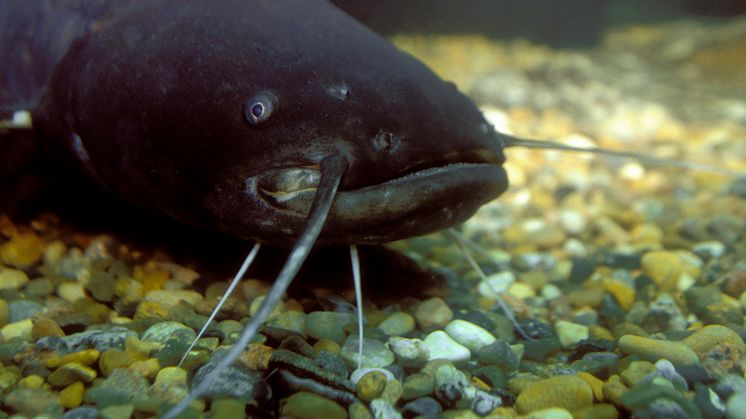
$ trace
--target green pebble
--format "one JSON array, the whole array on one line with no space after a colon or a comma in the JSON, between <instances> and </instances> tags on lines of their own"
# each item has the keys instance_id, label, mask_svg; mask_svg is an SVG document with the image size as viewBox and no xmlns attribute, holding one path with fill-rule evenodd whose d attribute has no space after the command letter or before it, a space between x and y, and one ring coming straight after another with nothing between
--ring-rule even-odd
<instances>
[{"instance_id":1,"label":"green pebble","mask_svg":"<svg viewBox=\"0 0 746 419\"><path fill-rule=\"evenodd\" d=\"M10 314L9 311L9 306L7 301L3 299L0 299L0 327L4 326L8 323Z\"/></svg>"},{"instance_id":2,"label":"green pebble","mask_svg":"<svg viewBox=\"0 0 746 419\"><path fill-rule=\"evenodd\" d=\"M621 396L621 403L628 409L633 412L637 411L646 418L644 410L653 404L659 404L664 401L672 402L678 405L686 414L688 418L698 419L702 417L701 412L694 403L681 393L674 389L672 385L662 385L652 382L646 382L638 385L628 391Z\"/></svg>"},{"instance_id":3,"label":"green pebble","mask_svg":"<svg viewBox=\"0 0 746 419\"><path fill-rule=\"evenodd\" d=\"M276 318L269 322L272 326L287 330L293 331L303 335L305 334L305 326L307 315L304 313L296 311L285 311Z\"/></svg>"},{"instance_id":4,"label":"green pebble","mask_svg":"<svg viewBox=\"0 0 746 419\"><path fill-rule=\"evenodd\" d=\"M293 395L281 402L280 414L298 419L347 419L347 411L339 404L329 399L313 393L303 391L293 394Z\"/></svg>"},{"instance_id":5,"label":"green pebble","mask_svg":"<svg viewBox=\"0 0 746 419\"><path fill-rule=\"evenodd\" d=\"M49 278L42 277L31 280L26 286L24 292L28 298L37 298L46 297L50 295L54 292L54 285Z\"/></svg>"},{"instance_id":6,"label":"green pebble","mask_svg":"<svg viewBox=\"0 0 746 419\"><path fill-rule=\"evenodd\" d=\"M333 341L341 345L345 343L345 337L344 326L355 319L351 314L346 313L328 312L316 311L308 314L306 318L304 329L306 335L317 340L325 339Z\"/></svg>"},{"instance_id":7,"label":"green pebble","mask_svg":"<svg viewBox=\"0 0 746 419\"><path fill-rule=\"evenodd\" d=\"M408 334L414 330L415 326L415 319L410 314L403 312L397 312L384 319L378 326L379 329L387 335L392 336L403 336Z\"/></svg>"},{"instance_id":8,"label":"green pebble","mask_svg":"<svg viewBox=\"0 0 746 419\"><path fill-rule=\"evenodd\" d=\"M348 408L349 419L373 419L373 416L367 406L362 403L358 402L353 402L355 403L350 404Z\"/></svg>"},{"instance_id":9,"label":"green pebble","mask_svg":"<svg viewBox=\"0 0 746 419\"><path fill-rule=\"evenodd\" d=\"M116 405L107 407L100 410L100 416L104 419L129 419L133 414L135 409L134 405L130 404L123 404L121 405Z\"/></svg>"},{"instance_id":10,"label":"green pebble","mask_svg":"<svg viewBox=\"0 0 746 419\"><path fill-rule=\"evenodd\" d=\"M392 405L396 405L403 395L403 386L400 381L394 379L387 382L383 392L379 398L386 401Z\"/></svg>"},{"instance_id":11,"label":"green pebble","mask_svg":"<svg viewBox=\"0 0 746 419\"><path fill-rule=\"evenodd\" d=\"M102 302L111 302L115 295L114 280L110 274L101 271L97 271L92 273L88 282L86 283L85 288L95 300Z\"/></svg>"},{"instance_id":12,"label":"green pebble","mask_svg":"<svg viewBox=\"0 0 746 419\"><path fill-rule=\"evenodd\" d=\"M410 400L430 395L434 389L434 376L429 374L415 373L406 378L403 385L403 399Z\"/></svg>"},{"instance_id":13,"label":"green pebble","mask_svg":"<svg viewBox=\"0 0 746 419\"><path fill-rule=\"evenodd\" d=\"M637 384L650 374L654 372L657 368L651 362L645 361L632 361L626 369L619 374L621 377L625 385L631 387Z\"/></svg>"},{"instance_id":14,"label":"green pebble","mask_svg":"<svg viewBox=\"0 0 746 419\"><path fill-rule=\"evenodd\" d=\"M136 360L132 355L125 351L118 349L110 349L101 353L98 361L99 369L104 376L109 376L115 368L125 368L134 363Z\"/></svg>"},{"instance_id":15,"label":"green pebble","mask_svg":"<svg viewBox=\"0 0 746 419\"><path fill-rule=\"evenodd\" d=\"M502 369L495 366L490 365L478 368L471 371L472 375L480 378L487 382L491 387L496 388L503 388L507 385L508 379L508 373Z\"/></svg>"},{"instance_id":16,"label":"green pebble","mask_svg":"<svg viewBox=\"0 0 746 419\"><path fill-rule=\"evenodd\" d=\"M723 297L719 287L715 285L709 285L705 286L692 286L687 289L684 294L689 310L697 314L703 314L707 312L709 307L719 305L721 302Z\"/></svg>"},{"instance_id":17,"label":"green pebble","mask_svg":"<svg viewBox=\"0 0 746 419\"><path fill-rule=\"evenodd\" d=\"M356 387L356 391L358 398L364 402L369 402L380 396L386 386L387 378L381 371L371 371L359 380Z\"/></svg>"},{"instance_id":18,"label":"green pebble","mask_svg":"<svg viewBox=\"0 0 746 419\"><path fill-rule=\"evenodd\" d=\"M603 404L596 404L573 411L571 416L575 419L617 419L619 416L619 412L613 404L601 403Z\"/></svg>"},{"instance_id":19,"label":"green pebble","mask_svg":"<svg viewBox=\"0 0 746 419\"><path fill-rule=\"evenodd\" d=\"M4 397L3 404L16 413L25 417L61 417L63 413L63 408L60 403L56 394L44 388L17 388Z\"/></svg>"},{"instance_id":20,"label":"green pebble","mask_svg":"<svg viewBox=\"0 0 746 419\"><path fill-rule=\"evenodd\" d=\"M239 418L245 416L246 403L235 399L218 399L211 402L210 418L218 419L221 418Z\"/></svg>"},{"instance_id":21,"label":"green pebble","mask_svg":"<svg viewBox=\"0 0 746 419\"><path fill-rule=\"evenodd\" d=\"M619 349L624 353L628 354L637 355L646 360L652 362L656 362L660 359L666 359L677 365L686 365L697 364L699 361L697 354L682 343L651 339L643 337L631 335L625 335L620 338L618 342Z\"/></svg>"},{"instance_id":22,"label":"green pebble","mask_svg":"<svg viewBox=\"0 0 746 419\"><path fill-rule=\"evenodd\" d=\"M90 382L97 377L97 372L93 369L85 366L77 362L70 362L70 363L63 365L48 376L47 381L51 384L58 387L64 387L77 381L86 382Z\"/></svg>"}]
</instances>

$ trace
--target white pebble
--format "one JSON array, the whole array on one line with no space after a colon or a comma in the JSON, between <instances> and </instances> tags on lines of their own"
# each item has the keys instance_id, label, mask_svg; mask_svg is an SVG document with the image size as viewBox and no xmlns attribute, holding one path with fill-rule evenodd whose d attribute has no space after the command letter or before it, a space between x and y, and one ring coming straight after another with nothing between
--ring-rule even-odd
<instances>
[{"instance_id":1,"label":"white pebble","mask_svg":"<svg viewBox=\"0 0 746 419\"><path fill-rule=\"evenodd\" d=\"M467 348L471 351L475 351L483 346L488 345L496 341L496 338L489 332L483 328L473 323L459 319L457 319L450 322L445 328L446 333L457 342Z\"/></svg>"},{"instance_id":2,"label":"white pebble","mask_svg":"<svg viewBox=\"0 0 746 419\"><path fill-rule=\"evenodd\" d=\"M417 366L423 364L430 359L430 353L428 348L426 348L422 340L415 338L411 339L401 337L393 336L389 338L388 345L389 349L394 353L399 361L405 366Z\"/></svg>"},{"instance_id":3,"label":"white pebble","mask_svg":"<svg viewBox=\"0 0 746 419\"><path fill-rule=\"evenodd\" d=\"M423 344L430 354L429 360L443 359L455 362L465 361L470 359L471 353L469 349L455 341L444 331L439 330L431 333L424 339Z\"/></svg>"},{"instance_id":4,"label":"white pebble","mask_svg":"<svg viewBox=\"0 0 746 419\"><path fill-rule=\"evenodd\" d=\"M487 276L486 280L481 280L477 287L477 291L481 296L494 299L498 298L499 294L508 290L510 286L516 281L516 277L514 273L510 271L501 271Z\"/></svg>"}]
</instances>

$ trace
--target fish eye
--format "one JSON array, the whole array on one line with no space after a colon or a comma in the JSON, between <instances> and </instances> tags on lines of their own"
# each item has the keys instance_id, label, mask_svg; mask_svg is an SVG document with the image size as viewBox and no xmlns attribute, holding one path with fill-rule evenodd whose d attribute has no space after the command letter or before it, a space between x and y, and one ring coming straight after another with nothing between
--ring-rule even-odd
<instances>
[{"instance_id":1,"label":"fish eye","mask_svg":"<svg viewBox=\"0 0 746 419\"><path fill-rule=\"evenodd\" d=\"M262 92L247 100L247 101L244 107L244 116L247 121L248 122L253 125L258 125L268 120L277 107L277 98L270 92Z\"/></svg>"}]
</instances>

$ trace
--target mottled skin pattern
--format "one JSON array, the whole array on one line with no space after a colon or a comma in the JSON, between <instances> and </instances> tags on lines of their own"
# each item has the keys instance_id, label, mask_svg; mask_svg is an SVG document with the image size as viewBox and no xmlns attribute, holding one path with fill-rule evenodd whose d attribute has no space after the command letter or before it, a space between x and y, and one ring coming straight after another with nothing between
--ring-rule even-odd
<instances>
[{"instance_id":1,"label":"mottled skin pattern","mask_svg":"<svg viewBox=\"0 0 746 419\"><path fill-rule=\"evenodd\" d=\"M158 210L184 222L275 245L291 246L302 228L318 179L318 164L326 155L341 154L348 164L329 219L319 239L320 244L379 243L440 230L468 219L478 207L502 193L507 188L501 141L472 102L414 58L401 51L325 1L296 0L233 0L221 2L153 0L145 2L96 3L83 35L76 37L55 67L33 111L34 126L49 145L118 196L137 205ZM269 119L252 125L243 113L248 102L266 93L277 101ZM268 197L267 190L284 195L297 174L310 179L293 197Z\"/></svg>"}]
</instances>

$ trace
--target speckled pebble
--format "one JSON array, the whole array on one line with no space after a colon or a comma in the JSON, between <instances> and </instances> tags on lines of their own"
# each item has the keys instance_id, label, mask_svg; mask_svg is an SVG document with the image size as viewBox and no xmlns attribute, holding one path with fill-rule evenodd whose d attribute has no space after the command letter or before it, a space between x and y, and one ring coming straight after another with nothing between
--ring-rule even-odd
<instances>
[{"instance_id":1,"label":"speckled pebble","mask_svg":"<svg viewBox=\"0 0 746 419\"><path fill-rule=\"evenodd\" d=\"M371 371L360 379L357 383L356 388L356 392L359 399L367 403L380 396L386 386L387 378L384 374L378 371Z\"/></svg>"},{"instance_id":2,"label":"speckled pebble","mask_svg":"<svg viewBox=\"0 0 746 419\"><path fill-rule=\"evenodd\" d=\"M383 342L373 339L363 338L363 347L362 360L360 360L360 366L364 367L379 368L383 368L392 364L395 360L395 355L386 346ZM340 355L347 365L353 368L357 368L358 364L358 347L359 337L350 335L346 340L340 351Z\"/></svg>"},{"instance_id":3,"label":"speckled pebble","mask_svg":"<svg viewBox=\"0 0 746 419\"><path fill-rule=\"evenodd\" d=\"M699 359L696 353L682 343L669 341L658 340L632 335L625 335L619 339L618 344L621 351L628 354L637 355L651 362L655 362L661 359L666 359L677 365L686 365L699 363Z\"/></svg>"},{"instance_id":4,"label":"speckled pebble","mask_svg":"<svg viewBox=\"0 0 746 419\"><path fill-rule=\"evenodd\" d=\"M445 328L445 331L451 338L471 351L475 351L484 346L493 343L496 339L492 334L483 328L473 323L459 319L451 321Z\"/></svg>"},{"instance_id":5,"label":"speckled pebble","mask_svg":"<svg viewBox=\"0 0 746 419\"><path fill-rule=\"evenodd\" d=\"M558 320L554 325L555 331L563 347L567 348L573 346L579 342L589 338L589 330L588 326L583 325L562 320Z\"/></svg>"},{"instance_id":6,"label":"speckled pebble","mask_svg":"<svg viewBox=\"0 0 746 419\"><path fill-rule=\"evenodd\" d=\"M718 344L725 343L732 345L743 354L746 352L746 345L741 337L734 331L727 327L719 325L709 325L697 330L681 342L700 356L703 356Z\"/></svg>"},{"instance_id":7,"label":"speckled pebble","mask_svg":"<svg viewBox=\"0 0 746 419\"><path fill-rule=\"evenodd\" d=\"M459 362L469 360L471 357L471 353L469 349L452 339L448 334L441 330L437 330L427 335L423 342L423 346L430 354L429 360L443 359L453 362Z\"/></svg>"},{"instance_id":8,"label":"speckled pebble","mask_svg":"<svg viewBox=\"0 0 746 419\"><path fill-rule=\"evenodd\" d=\"M280 402L280 414L286 416L301 419L347 419L347 413L345 409L337 403L331 400L316 394L303 391L301 391Z\"/></svg>"},{"instance_id":9,"label":"speckled pebble","mask_svg":"<svg viewBox=\"0 0 746 419\"><path fill-rule=\"evenodd\" d=\"M159 303L167 309L171 309L180 303L184 302L194 307L201 303L204 299L200 293L190 290L151 290L145 294L143 301L149 302L154 301Z\"/></svg>"},{"instance_id":10,"label":"speckled pebble","mask_svg":"<svg viewBox=\"0 0 746 419\"><path fill-rule=\"evenodd\" d=\"M379 329L389 336L403 336L408 334L414 330L415 326L415 319L407 313L403 312L397 312L384 319L378 326Z\"/></svg>"},{"instance_id":11,"label":"speckled pebble","mask_svg":"<svg viewBox=\"0 0 746 419\"><path fill-rule=\"evenodd\" d=\"M5 396L3 401L4 405L17 413L26 417L62 417L63 409L56 394L47 389L41 388L34 389L30 388L17 388Z\"/></svg>"},{"instance_id":12,"label":"speckled pebble","mask_svg":"<svg viewBox=\"0 0 746 419\"><path fill-rule=\"evenodd\" d=\"M149 328L141 335L141 341L150 342L165 343L171 339L176 339L180 342L190 344L196 337L196 332L192 329L180 323L176 322L167 321L165 322L157 323Z\"/></svg>"},{"instance_id":13,"label":"speckled pebble","mask_svg":"<svg viewBox=\"0 0 746 419\"><path fill-rule=\"evenodd\" d=\"M591 386L581 378L574 375L563 375L545 379L531 384L520 393L516 401L516 408L519 413L528 413L537 410L553 407L561 407L569 410L573 410L588 406L593 403L593 394Z\"/></svg>"},{"instance_id":14,"label":"speckled pebble","mask_svg":"<svg viewBox=\"0 0 746 419\"><path fill-rule=\"evenodd\" d=\"M415 318L419 326L424 330L436 329L445 327L453 318L453 313L449 306L439 297L435 297L428 300L426 300L417 305L415 313Z\"/></svg>"},{"instance_id":15,"label":"speckled pebble","mask_svg":"<svg viewBox=\"0 0 746 419\"><path fill-rule=\"evenodd\" d=\"M402 363L405 366L410 367L422 365L430 359L429 349L427 349L421 339L413 338L411 339L399 337L391 337L388 342L388 345L395 355L398 361Z\"/></svg>"}]
</instances>

